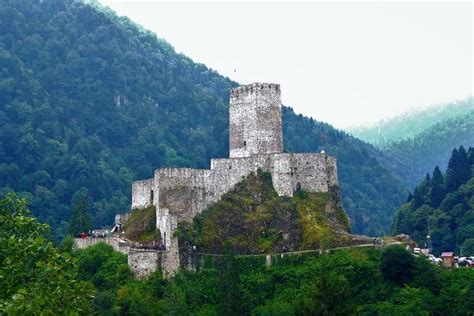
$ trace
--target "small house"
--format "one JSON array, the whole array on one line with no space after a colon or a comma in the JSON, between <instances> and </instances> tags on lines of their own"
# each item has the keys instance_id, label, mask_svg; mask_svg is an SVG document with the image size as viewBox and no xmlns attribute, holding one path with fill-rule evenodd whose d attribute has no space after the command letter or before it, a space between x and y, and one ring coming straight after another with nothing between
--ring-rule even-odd
<instances>
[{"instance_id":1,"label":"small house","mask_svg":"<svg viewBox=\"0 0 474 316\"><path fill-rule=\"evenodd\" d=\"M441 255L443 267L450 268L454 267L454 253L452 252L443 252Z\"/></svg>"}]
</instances>

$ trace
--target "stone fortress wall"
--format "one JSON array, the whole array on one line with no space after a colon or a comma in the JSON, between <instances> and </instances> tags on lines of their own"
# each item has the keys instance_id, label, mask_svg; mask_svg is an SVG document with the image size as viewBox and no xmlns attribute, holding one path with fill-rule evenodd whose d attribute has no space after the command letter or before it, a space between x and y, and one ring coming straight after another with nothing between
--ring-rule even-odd
<instances>
[{"instance_id":1,"label":"stone fortress wall","mask_svg":"<svg viewBox=\"0 0 474 316\"><path fill-rule=\"evenodd\" d=\"M230 97L229 112L229 140L230 150L229 154L230 158L247 157L254 155L265 153L279 153L283 152L282 120L281 117L281 99L280 86L277 84L260 84L256 83L232 89Z\"/></svg>"},{"instance_id":2,"label":"stone fortress wall","mask_svg":"<svg viewBox=\"0 0 474 316\"><path fill-rule=\"evenodd\" d=\"M230 118L229 140L230 146L230 158L212 159L210 169L171 168L157 169L152 179L132 182L132 209L146 207L152 205L156 207L157 228L159 228L168 253L161 258L161 266L166 273L173 273L179 266L178 242L173 233L179 222L189 222L212 203L217 201L237 183L250 174L260 168L271 173L274 187L280 196L291 196L298 187L311 192L328 192L330 187L338 184L336 159L323 153L283 153L281 114L280 87L276 84L264 84L256 83L231 90L229 114Z\"/></svg>"}]
</instances>

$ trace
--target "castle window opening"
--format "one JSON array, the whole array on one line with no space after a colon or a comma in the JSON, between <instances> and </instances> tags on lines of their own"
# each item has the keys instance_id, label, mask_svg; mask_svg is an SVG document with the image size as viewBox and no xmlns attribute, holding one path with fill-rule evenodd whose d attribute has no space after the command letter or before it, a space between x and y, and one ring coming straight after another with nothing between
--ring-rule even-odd
<instances>
[{"instance_id":1,"label":"castle window opening","mask_svg":"<svg viewBox=\"0 0 474 316\"><path fill-rule=\"evenodd\" d=\"M296 186L296 190L298 193L301 189L301 183L299 182L297 182Z\"/></svg>"},{"instance_id":2,"label":"castle window opening","mask_svg":"<svg viewBox=\"0 0 474 316\"><path fill-rule=\"evenodd\" d=\"M154 201L154 191L152 190L150 190L150 201L152 205Z\"/></svg>"},{"instance_id":3,"label":"castle window opening","mask_svg":"<svg viewBox=\"0 0 474 316\"><path fill-rule=\"evenodd\" d=\"M246 148L246 141L244 139L243 145L244 143L244 148Z\"/></svg>"}]
</instances>

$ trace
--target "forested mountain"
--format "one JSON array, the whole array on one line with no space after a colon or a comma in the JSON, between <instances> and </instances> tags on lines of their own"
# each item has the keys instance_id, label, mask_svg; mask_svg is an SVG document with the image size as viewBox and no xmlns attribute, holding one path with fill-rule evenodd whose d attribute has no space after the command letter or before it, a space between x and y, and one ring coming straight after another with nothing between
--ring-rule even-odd
<instances>
[{"instance_id":1,"label":"forested mountain","mask_svg":"<svg viewBox=\"0 0 474 316\"><path fill-rule=\"evenodd\" d=\"M388 158L388 161L382 161L383 165L401 178L410 187L414 187L433 166L438 165L442 170L446 169L452 148L462 145L468 147L474 145L474 108L470 108L472 109L461 115L436 124L412 138L399 141L388 144L383 150L384 156Z\"/></svg>"},{"instance_id":2,"label":"forested mountain","mask_svg":"<svg viewBox=\"0 0 474 316\"><path fill-rule=\"evenodd\" d=\"M393 119L381 122L373 127L356 129L350 131L356 136L379 147L385 153L380 161L382 165L400 178L406 186L413 188L436 164L445 171L452 148L462 145L466 147L474 145L474 99L470 98L466 100L440 106L434 106L422 111L411 112Z\"/></svg>"},{"instance_id":3,"label":"forested mountain","mask_svg":"<svg viewBox=\"0 0 474 316\"><path fill-rule=\"evenodd\" d=\"M85 197L95 226L110 224L115 213L127 211L129 205L131 180L151 177L155 168L170 166L206 168L211 157L226 157L228 147L228 90L238 84L176 52L169 44L125 18L120 18L106 9L74 0L0 1L0 157L0 196L9 191L17 191L30 200L33 212L42 220L53 225L58 240L67 232L67 222L75 205ZM283 117L286 151L319 151L322 145L328 152L337 156L341 189L345 207L351 217L353 230L358 233L377 234L387 230L394 211L402 201L404 187L377 161L386 158L371 146L329 126L295 114L291 108L283 108Z\"/></svg>"},{"instance_id":4,"label":"forested mountain","mask_svg":"<svg viewBox=\"0 0 474 316\"><path fill-rule=\"evenodd\" d=\"M447 171L444 175L437 165L432 174L428 174L409 196L406 203L398 210L393 225L394 234L403 233L408 234L421 244L429 244L428 235L430 236L433 252L438 254L442 251L455 251L459 253L460 247L464 246L466 252L471 251L474 255L474 148L470 147L467 152L462 146L458 149L454 149L450 158Z\"/></svg>"},{"instance_id":5,"label":"forested mountain","mask_svg":"<svg viewBox=\"0 0 474 316\"><path fill-rule=\"evenodd\" d=\"M364 126L352 128L348 130L355 136L378 147L383 148L392 143L416 137L417 135L430 129L436 124L445 122L445 121L462 117L473 111L474 107L473 103L474 99L472 97L465 100L430 107L420 110L408 112L390 119L383 120L371 126Z\"/></svg>"}]
</instances>

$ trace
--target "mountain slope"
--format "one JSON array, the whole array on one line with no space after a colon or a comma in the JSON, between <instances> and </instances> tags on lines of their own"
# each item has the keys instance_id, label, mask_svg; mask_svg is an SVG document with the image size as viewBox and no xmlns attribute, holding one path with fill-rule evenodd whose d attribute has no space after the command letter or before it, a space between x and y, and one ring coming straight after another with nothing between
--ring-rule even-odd
<instances>
[{"instance_id":1,"label":"mountain slope","mask_svg":"<svg viewBox=\"0 0 474 316\"><path fill-rule=\"evenodd\" d=\"M369 127L356 127L348 130L355 136L378 147L384 148L391 143L413 138L419 134L431 129L437 124L442 123L448 120L456 119L464 116L473 111L474 107L473 103L474 99L472 97L465 100L455 102L431 107L425 109L409 112L393 118L381 121Z\"/></svg>"},{"instance_id":2,"label":"mountain slope","mask_svg":"<svg viewBox=\"0 0 474 316\"><path fill-rule=\"evenodd\" d=\"M474 246L474 150L472 146L467 153L463 146L454 150L449 161L447 172L443 175L437 166L432 174L428 175L415 189L413 193L409 195L407 202L398 210L393 225L393 232L397 234L402 233L409 234L421 245L428 245L429 241L426 236L430 235L431 243L434 253L439 254L443 251L457 251L469 240Z\"/></svg>"},{"instance_id":3,"label":"mountain slope","mask_svg":"<svg viewBox=\"0 0 474 316\"><path fill-rule=\"evenodd\" d=\"M468 147L474 145L474 109L470 109L472 110L460 116L445 120L432 126L428 129L417 135L413 138L391 143L386 146L383 151L388 160L383 165L404 180L409 187L414 187L434 165L438 165L442 170L446 169L448 160L451 154L452 148L462 145Z\"/></svg>"},{"instance_id":4,"label":"mountain slope","mask_svg":"<svg viewBox=\"0 0 474 316\"><path fill-rule=\"evenodd\" d=\"M126 19L118 17L110 11L72 0L31 2L7 0L0 3L0 167L0 194L13 190L22 192L32 203L31 208L40 219L53 225L58 239L65 234L72 207L82 197L86 197L96 226L110 224L116 212L124 212L129 206L131 180L151 177L154 169L167 166L207 168L211 157L226 157L228 145L228 92L236 83L176 52L170 45ZM319 151L321 138L325 149L339 158L339 174L344 205L351 218L353 231L359 233L378 234L388 229L390 220L404 193L403 186L377 162L385 157L372 147L329 126L295 114L290 108L283 108L283 119L286 151Z\"/></svg>"}]
</instances>

